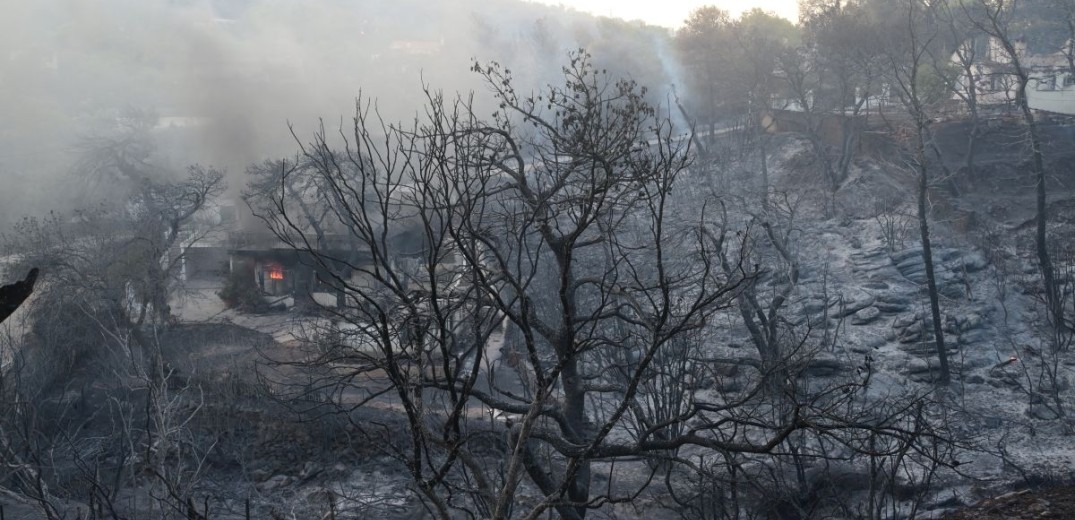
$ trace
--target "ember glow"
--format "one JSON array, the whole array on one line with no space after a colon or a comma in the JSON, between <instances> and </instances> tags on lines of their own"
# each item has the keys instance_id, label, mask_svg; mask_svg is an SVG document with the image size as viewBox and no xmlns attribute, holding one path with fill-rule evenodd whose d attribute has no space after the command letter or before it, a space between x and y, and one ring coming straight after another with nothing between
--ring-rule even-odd
<instances>
[{"instance_id":1,"label":"ember glow","mask_svg":"<svg viewBox=\"0 0 1075 520\"><path fill-rule=\"evenodd\" d=\"M284 273L282 269L274 267L270 269L269 274L269 278L272 280L284 280Z\"/></svg>"}]
</instances>

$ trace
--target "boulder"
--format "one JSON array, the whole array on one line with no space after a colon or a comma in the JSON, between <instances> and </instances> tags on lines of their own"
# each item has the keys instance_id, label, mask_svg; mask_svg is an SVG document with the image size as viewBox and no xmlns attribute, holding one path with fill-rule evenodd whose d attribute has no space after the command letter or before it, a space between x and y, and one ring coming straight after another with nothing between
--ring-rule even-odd
<instances>
[{"instance_id":1,"label":"boulder","mask_svg":"<svg viewBox=\"0 0 1075 520\"><path fill-rule=\"evenodd\" d=\"M881 311L876 307L870 306L857 311L852 315L851 322L852 325L865 325L873 322L881 316Z\"/></svg>"},{"instance_id":2,"label":"boulder","mask_svg":"<svg viewBox=\"0 0 1075 520\"><path fill-rule=\"evenodd\" d=\"M970 313L970 314L954 316L959 330L959 331L964 332L981 328L983 325L983 320L981 315L976 313Z\"/></svg>"},{"instance_id":3,"label":"boulder","mask_svg":"<svg viewBox=\"0 0 1075 520\"><path fill-rule=\"evenodd\" d=\"M908 259L916 256L921 259L922 249L919 245L905 250L893 253L890 256L893 262L898 264Z\"/></svg>"},{"instance_id":4,"label":"boulder","mask_svg":"<svg viewBox=\"0 0 1075 520\"><path fill-rule=\"evenodd\" d=\"M970 273L978 272L988 267L989 261L983 253L979 251L973 251L962 256L959 260L960 268Z\"/></svg>"},{"instance_id":5,"label":"boulder","mask_svg":"<svg viewBox=\"0 0 1075 520\"><path fill-rule=\"evenodd\" d=\"M291 485L296 480L292 477L287 475L276 475L261 483L256 486L259 490L267 492L277 490Z\"/></svg>"},{"instance_id":6,"label":"boulder","mask_svg":"<svg viewBox=\"0 0 1075 520\"><path fill-rule=\"evenodd\" d=\"M917 314L907 314L909 315L900 316L893 320L892 325L892 329L902 330L907 328L918 322L920 318Z\"/></svg>"},{"instance_id":7,"label":"boulder","mask_svg":"<svg viewBox=\"0 0 1075 520\"><path fill-rule=\"evenodd\" d=\"M887 290L890 288L889 284L883 281L877 280L873 280L863 284L863 288L874 290L882 291Z\"/></svg>"},{"instance_id":8,"label":"boulder","mask_svg":"<svg viewBox=\"0 0 1075 520\"><path fill-rule=\"evenodd\" d=\"M1059 415L1053 410L1047 406L1038 404L1039 405L1031 405L1028 409L1026 413L1027 416L1033 419L1049 421L1059 418Z\"/></svg>"},{"instance_id":9,"label":"boulder","mask_svg":"<svg viewBox=\"0 0 1075 520\"><path fill-rule=\"evenodd\" d=\"M885 314L894 314L904 312L909 309L909 304L904 303L900 303L877 301L874 305L878 310Z\"/></svg>"},{"instance_id":10,"label":"boulder","mask_svg":"<svg viewBox=\"0 0 1075 520\"><path fill-rule=\"evenodd\" d=\"M950 299L961 299L967 296L966 287L963 283L954 283L951 282L947 283L938 283L938 293Z\"/></svg>"},{"instance_id":11,"label":"boulder","mask_svg":"<svg viewBox=\"0 0 1075 520\"><path fill-rule=\"evenodd\" d=\"M855 314L859 311L871 306L877 299L868 293L860 293L843 300L842 304L836 312L836 316L842 318Z\"/></svg>"},{"instance_id":12,"label":"boulder","mask_svg":"<svg viewBox=\"0 0 1075 520\"><path fill-rule=\"evenodd\" d=\"M849 370L848 364L838 359L825 357L819 357L810 360L801 372L802 376L810 378L826 377L830 377L845 373Z\"/></svg>"},{"instance_id":13,"label":"boulder","mask_svg":"<svg viewBox=\"0 0 1075 520\"><path fill-rule=\"evenodd\" d=\"M984 341L990 338L990 334L984 329L979 328L964 332L959 335L959 342L964 345L967 345Z\"/></svg>"},{"instance_id":14,"label":"boulder","mask_svg":"<svg viewBox=\"0 0 1075 520\"><path fill-rule=\"evenodd\" d=\"M925 267L925 263L921 257L911 257L895 265L896 267L901 273L907 275L911 273L924 271Z\"/></svg>"}]
</instances>

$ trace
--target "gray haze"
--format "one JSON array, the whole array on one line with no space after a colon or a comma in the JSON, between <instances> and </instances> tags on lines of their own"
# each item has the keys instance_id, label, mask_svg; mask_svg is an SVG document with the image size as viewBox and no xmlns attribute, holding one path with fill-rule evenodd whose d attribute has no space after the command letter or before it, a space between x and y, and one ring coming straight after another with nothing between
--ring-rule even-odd
<instances>
[{"instance_id":1,"label":"gray haze","mask_svg":"<svg viewBox=\"0 0 1075 520\"><path fill-rule=\"evenodd\" d=\"M299 2L275 0L53 0L46 2L0 1L0 121L0 225L23 215L76 206L86 201L83 185L71 176L89 138L118 134L117 119L133 110L157 116L153 162L177 170L192 162L228 169L233 193L241 187L244 166L265 158L291 155L296 148L286 126L289 120L301 137L308 134L323 116L330 127L351 114L357 93L376 98L387 119L409 118L421 107L421 81L450 93L480 88L469 68L472 59L501 61L513 69L521 85L539 86L554 79L568 51L584 44L619 73L638 77L640 82L666 84L670 68L658 63L669 35L666 30L629 24L538 5L505 0L464 0L448 2L358 0L342 2ZM624 33L623 27L654 34L642 39ZM653 49L633 49L638 41L653 41Z\"/></svg>"}]
</instances>

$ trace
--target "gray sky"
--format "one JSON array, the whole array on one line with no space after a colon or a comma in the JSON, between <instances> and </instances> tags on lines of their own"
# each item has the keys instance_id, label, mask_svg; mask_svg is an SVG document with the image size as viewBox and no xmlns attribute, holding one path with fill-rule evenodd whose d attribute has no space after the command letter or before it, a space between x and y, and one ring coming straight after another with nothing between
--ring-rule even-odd
<instances>
[{"instance_id":1,"label":"gray sky","mask_svg":"<svg viewBox=\"0 0 1075 520\"><path fill-rule=\"evenodd\" d=\"M798 12L797 0L622 0L532 0L552 5L563 5L582 11L604 16L610 16L631 20L640 19L651 24L674 28L678 28L687 17L691 11L704 5L713 5L729 11L734 15L738 15L742 11L757 7L774 12L792 21L796 21Z\"/></svg>"}]
</instances>

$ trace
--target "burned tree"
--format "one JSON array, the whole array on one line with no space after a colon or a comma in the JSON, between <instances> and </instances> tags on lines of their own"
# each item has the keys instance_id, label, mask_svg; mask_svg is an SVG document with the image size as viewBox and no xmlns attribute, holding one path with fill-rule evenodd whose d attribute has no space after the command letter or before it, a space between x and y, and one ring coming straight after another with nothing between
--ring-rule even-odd
<instances>
[{"instance_id":1,"label":"burned tree","mask_svg":"<svg viewBox=\"0 0 1075 520\"><path fill-rule=\"evenodd\" d=\"M939 365L939 383L944 386L951 380L937 285L929 221L929 205L928 198L933 166L929 160L929 152L932 148L931 107L937 103L940 96L930 92L924 77L926 73L928 50L936 36L924 23L926 6L918 0L908 0L901 6L905 22L899 26L889 41L891 50L889 54L892 81L900 101L910 117L913 127L913 136L908 162L915 171L917 179L917 214L932 322L932 332L936 347Z\"/></svg>"},{"instance_id":2,"label":"burned tree","mask_svg":"<svg viewBox=\"0 0 1075 520\"><path fill-rule=\"evenodd\" d=\"M332 283L346 294L347 307L332 311L345 327L334 327L335 343L319 345L318 367L347 367L347 378L329 373L323 387L358 386L371 397L389 395L404 409L410 440L396 450L431 507L445 518L452 508L463 507L497 519L510 516L520 482L525 478L545 496L532 513L554 507L564 518L583 518L587 510L621 498L591 487L594 460L654 455L668 458L680 446L692 444L726 449L764 451L776 444L794 424L775 424L752 437L726 440L706 432L729 427L721 421L688 428L687 422L723 405L696 401L691 393L673 414L646 395L666 388L654 378L695 379L687 370L705 370L699 362L655 367L656 359L697 357L700 344L688 338L704 329L710 316L726 307L747 270L740 268L727 277L703 221L684 221L671 214L673 181L689 164L689 141L678 141L631 81L610 82L580 53L564 71L566 83L529 98L515 92L508 69L476 66L501 106L491 122L478 121L468 100L450 104L431 94L427 121L404 128L379 123L363 105L356 116L353 138L342 151L330 151L323 134L303 150L312 156L333 158L308 171L320 178L334 221L369 252L370 264L348 266L355 276L335 276ZM313 248L314 235L287 211L286 193L279 191L261 209L276 233L326 266L345 261ZM475 446L489 436L505 438L506 460L498 471ZM404 234L403 225L422 238L417 256L393 238ZM469 504L449 498L466 481ZM494 339L504 327L506 340L499 350ZM373 373L386 374L379 386Z\"/></svg>"},{"instance_id":3,"label":"burned tree","mask_svg":"<svg viewBox=\"0 0 1075 520\"><path fill-rule=\"evenodd\" d=\"M487 518L535 517L553 509L561 518L578 519L610 503L631 500L678 467L691 467L677 453L686 448L724 454L768 454L799 429L810 428L817 397L804 404L793 393L781 398L779 410L757 399L766 393L760 372L735 394L702 392L718 378L712 350L722 339L714 324L716 315L730 312L743 285L759 273L740 256L750 235L728 231L715 207L679 193L676 181L690 167L690 139L680 139L632 81L610 81L580 52L564 70L564 83L527 97L516 90L509 70L497 65L474 65L490 89L497 107L490 121L479 118L472 98L450 101L430 92L424 118L404 126L384 123L369 102L360 102L342 148L333 148L323 130L301 149L307 168L285 169L279 185L251 204L276 235L310 258L345 304L322 308L327 318L305 344L308 356L296 364L309 376L291 402L317 411L331 406L383 441L378 445L405 467L420 499L440 519L462 513ZM317 231L305 223L287 186L293 183L320 187L315 199L329 211L324 227L346 235L362 256L317 248ZM594 485L599 470L610 481L632 463L647 477L619 487ZM828 429L855 430L861 422L841 424L828 407L814 419ZM357 411L369 404L390 412L373 426ZM869 426L883 436L892 424L883 422ZM538 496L527 502L516 498L525 491ZM765 366L782 366L778 352Z\"/></svg>"},{"instance_id":4,"label":"burned tree","mask_svg":"<svg viewBox=\"0 0 1075 520\"><path fill-rule=\"evenodd\" d=\"M1054 267L1050 254L1047 236L1048 215L1047 192L1047 176L1042 140L1037 119L1029 105L1027 90L1031 80L1029 69L1023 63L1023 57L1016 47L1016 37L1011 34L1010 28L1016 2L1001 0L976 0L963 5L963 11L973 25L998 43L1008 61L1009 68L1005 74L1015 79L1016 104L1022 117L1035 185L1035 249L1040 271L1048 314L1055 327L1064 327L1063 309Z\"/></svg>"},{"instance_id":5,"label":"burned tree","mask_svg":"<svg viewBox=\"0 0 1075 520\"><path fill-rule=\"evenodd\" d=\"M43 218L26 218L0 237L4 250L20 252L18 267L39 266L49 273L48 282L37 288L42 299L30 309L38 340L74 356L83 348L93 349L93 339L78 331L84 325L104 337L133 335L135 342L140 342L142 329L148 325L166 325L170 317L169 298L175 294L183 260L190 248L214 229L196 223L199 212L223 191L223 174L215 169L190 167L186 179L174 182L142 182L134 196L122 207L103 206L67 215L53 213Z\"/></svg>"},{"instance_id":6,"label":"burned tree","mask_svg":"<svg viewBox=\"0 0 1075 520\"><path fill-rule=\"evenodd\" d=\"M54 214L41 218L26 218L0 237L0 248L20 252L14 267L36 265L49 274L36 283L37 296L26 305L25 334L12 350L11 362L5 366L0 393L8 405L0 416L0 454L14 468L4 478L35 501L48 518L64 518L62 499L71 497L89 504L93 518L125 518L116 496L135 487L148 493L147 502L129 508L149 507L156 518L203 518L191 504L212 445L192 437L190 423L205 401L200 388L183 382L165 360L162 337L172 324L168 300L179 290L179 272L188 249L211 230L199 221L201 211L224 189L221 171L191 166L185 179L174 182L140 182L134 195L121 207L104 206L67 215ZM90 384L108 389L109 399L87 400L85 380L76 401L55 398L83 375L80 370L88 371ZM86 425L97 417L112 425L111 435L91 434ZM86 482L86 487L70 487L70 478ZM34 268L23 290L34 284Z\"/></svg>"}]
</instances>

